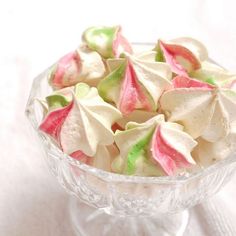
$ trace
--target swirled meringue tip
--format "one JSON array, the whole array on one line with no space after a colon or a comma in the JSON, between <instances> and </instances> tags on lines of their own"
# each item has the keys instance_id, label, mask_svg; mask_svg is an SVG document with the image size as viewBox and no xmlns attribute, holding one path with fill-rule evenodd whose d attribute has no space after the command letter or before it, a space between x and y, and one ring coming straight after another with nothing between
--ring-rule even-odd
<instances>
[{"instance_id":1,"label":"swirled meringue tip","mask_svg":"<svg viewBox=\"0 0 236 236\"><path fill-rule=\"evenodd\" d=\"M105 78L101 80L98 86L98 90L101 97L106 101L110 102L114 102L120 111L126 116L133 112L137 109L148 111L157 111L158 101L163 91L171 87L171 74L170 67L164 63L154 62L149 62L143 61L128 54L125 54L123 58L108 60L108 67L111 71Z\"/></svg>"},{"instance_id":2,"label":"swirled meringue tip","mask_svg":"<svg viewBox=\"0 0 236 236\"><path fill-rule=\"evenodd\" d=\"M46 133L56 140L59 145L65 153L70 154L78 150L89 156L94 156L97 150L97 145L109 145L113 143L113 133L111 129L112 124L117 120L121 118L121 113L115 108L109 104L103 101L101 97L99 96L96 88L91 88L87 85L83 83L78 83L75 87L70 89L70 94L66 96L65 93L65 89L62 90L62 94L60 94L60 90L58 90L52 95L47 98L49 109L48 113L39 127L39 129ZM66 91L69 91L68 87Z\"/></svg>"},{"instance_id":3,"label":"swirled meringue tip","mask_svg":"<svg viewBox=\"0 0 236 236\"><path fill-rule=\"evenodd\" d=\"M59 144L60 142L60 130L73 105L73 102L71 102L68 106L54 110L47 114L45 118L41 124L40 123L39 129L44 132L48 134L54 138Z\"/></svg>"},{"instance_id":4,"label":"swirled meringue tip","mask_svg":"<svg viewBox=\"0 0 236 236\"><path fill-rule=\"evenodd\" d=\"M188 168L195 164L195 162L190 154L192 150L197 143L191 138L191 136L184 132L182 126L176 123L164 122L164 115L157 115L146 122L140 124L131 122L126 125L126 130L122 131L117 131L115 134L115 142L120 150L120 155L116 158L112 167L113 171L117 171L120 173L131 175L142 175L146 176L159 175L174 175L181 169Z\"/></svg>"},{"instance_id":5,"label":"swirled meringue tip","mask_svg":"<svg viewBox=\"0 0 236 236\"><path fill-rule=\"evenodd\" d=\"M138 103L140 103L140 105L144 110L151 111L152 109L151 105L148 99L145 95L145 93L142 89L138 81L137 75L130 61L128 60L124 78L123 82L121 87L119 100L118 103L118 107L121 112L126 115L134 111Z\"/></svg>"},{"instance_id":6,"label":"swirled meringue tip","mask_svg":"<svg viewBox=\"0 0 236 236\"><path fill-rule=\"evenodd\" d=\"M60 89L66 87L72 86L80 82L85 82L91 85L96 85L101 78L105 73L105 67L103 63L102 59L98 53L90 50L85 47L81 47L74 51L69 53L63 57L53 66L52 71L49 75L49 82L54 89Z\"/></svg>"},{"instance_id":7,"label":"swirled meringue tip","mask_svg":"<svg viewBox=\"0 0 236 236\"><path fill-rule=\"evenodd\" d=\"M190 136L183 132L182 132L180 127L178 127L178 124L170 123L165 123L157 127L154 133L151 146L151 150L153 159L161 166L167 175L172 175L176 174L177 168L181 168L179 169L191 167L191 164L195 164L195 162L191 156L190 153L193 148L197 144ZM182 142L176 142L181 141Z\"/></svg>"},{"instance_id":8,"label":"swirled meringue tip","mask_svg":"<svg viewBox=\"0 0 236 236\"><path fill-rule=\"evenodd\" d=\"M95 27L91 27L84 31L82 38L83 40L89 48L93 50L98 52L102 57L106 58L110 58L119 57L121 53L125 52L132 53L132 48L130 44L124 36L122 35L120 26L107 27L105 26L99 26Z\"/></svg>"}]
</instances>

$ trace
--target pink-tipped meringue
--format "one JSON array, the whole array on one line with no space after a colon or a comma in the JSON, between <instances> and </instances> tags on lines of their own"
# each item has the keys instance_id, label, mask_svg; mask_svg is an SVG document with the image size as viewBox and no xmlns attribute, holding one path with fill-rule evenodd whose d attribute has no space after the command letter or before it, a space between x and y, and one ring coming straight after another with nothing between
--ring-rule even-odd
<instances>
[{"instance_id":1,"label":"pink-tipped meringue","mask_svg":"<svg viewBox=\"0 0 236 236\"><path fill-rule=\"evenodd\" d=\"M71 154L79 150L88 156L93 156L96 154L98 145L108 145L112 144L114 140L111 128L112 124L117 120L121 118L120 112L115 108L107 103L104 102L97 92L97 88L89 88L89 86L82 83L76 85L75 89L70 88L70 94L64 99L68 100L69 104L61 107L57 107L53 110L49 109L49 113L47 114L39 128L46 133L53 137L65 153ZM58 103L57 95L61 93L57 90L56 95L52 95L55 99L55 103ZM63 89L61 94L64 94Z\"/></svg>"},{"instance_id":2,"label":"pink-tipped meringue","mask_svg":"<svg viewBox=\"0 0 236 236\"><path fill-rule=\"evenodd\" d=\"M96 85L106 72L102 59L98 53L90 50L85 47L81 47L74 51L69 53L63 57L53 66L51 74L49 76L49 82L54 89L60 89L65 87L72 86L79 82L85 82L91 85Z\"/></svg>"},{"instance_id":3,"label":"pink-tipped meringue","mask_svg":"<svg viewBox=\"0 0 236 236\"><path fill-rule=\"evenodd\" d=\"M197 144L188 134L183 131L183 127L176 123L165 122L163 115L158 115L144 123L139 124L132 122L127 123L125 131L117 131L115 134L115 142L120 151L120 155L115 159L112 166L114 171L125 174L132 175L157 176L165 174L168 175L173 175L184 169L190 167L195 164L195 163L190 154L192 150Z\"/></svg>"},{"instance_id":4,"label":"pink-tipped meringue","mask_svg":"<svg viewBox=\"0 0 236 236\"><path fill-rule=\"evenodd\" d=\"M119 26L109 27L101 26L99 27L91 27L84 31L82 38L83 40L89 48L93 50L98 52L102 57L106 58L110 58L119 57L121 53L125 52L132 53L132 48L130 44L127 40L122 34L121 31L121 27Z\"/></svg>"},{"instance_id":5,"label":"pink-tipped meringue","mask_svg":"<svg viewBox=\"0 0 236 236\"><path fill-rule=\"evenodd\" d=\"M151 146L151 150L153 158L163 169L167 175L174 175L179 167L180 169L187 168L191 166L191 164L195 164L195 163L190 154L189 149L191 150L197 144L192 141L189 136L183 132L180 134L181 127L177 124L167 122L162 124L158 127L156 129L154 133ZM178 142L178 146L176 141L180 141L181 138L181 142Z\"/></svg>"},{"instance_id":6,"label":"pink-tipped meringue","mask_svg":"<svg viewBox=\"0 0 236 236\"><path fill-rule=\"evenodd\" d=\"M155 62L150 62L142 61L133 57L130 55L126 55L126 57L118 59L108 60L108 67L111 73L106 77L99 83L98 88L99 94L103 97L105 101L114 102L119 109L124 115L128 115L133 112L137 109L149 111L156 111L158 105L158 101L163 91L171 87L171 72L169 66L163 63Z\"/></svg>"}]
</instances>

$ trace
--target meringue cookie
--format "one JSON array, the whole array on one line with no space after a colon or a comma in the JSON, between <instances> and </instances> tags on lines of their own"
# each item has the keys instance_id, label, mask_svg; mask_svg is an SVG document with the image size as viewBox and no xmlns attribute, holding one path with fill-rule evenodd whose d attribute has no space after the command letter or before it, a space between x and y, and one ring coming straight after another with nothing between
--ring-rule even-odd
<instances>
[{"instance_id":1,"label":"meringue cookie","mask_svg":"<svg viewBox=\"0 0 236 236\"><path fill-rule=\"evenodd\" d=\"M157 44L154 49L149 51L145 51L141 53L135 54L136 57L142 60L147 61L154 61L165 62L170 65L172 70L175 74L187 76L188 73L193 73L201 67L201 62L208 60L208 53L206 47L202 43L195 39L187 37L181 37L183 38L178 38L166 41L159 40Z\"/></svg>"},{"instance_id":2,"label":"meringue cookie","mask_svg":"<svg viewBox=\"0 0 236 236\"><path fill-rule=\"evenodd\" d=\"M60 89L65 87L72 86L79 82L85 82L91 85L97 85L98 81L103 77L106 71L101 56L96 52L92 51L85 47L80 47L75 51L68 54L63 57L53 66L52 71L49 75L49 84L55 89Z\"/></svg>"},{"instance_id":3,"label":"meringue cookie","mask_svg":"<svg viewBox=\"0 0 236 236\"><path fill-rule=\"evenodd\" d=\"M97 151L98 145L108 145L112 144L114 140L111 128L112 124L117 120L121 118L120 112L115 108L109 104L104 102L100 96L99 96L96 88L89 88L89 86L83 83L80 83L75 86L74 92L72 88L70 88L70 95L66 96L63 104L58 108L58 95L61 91L56 91L56 98L53 94L57 106L52 111L49 107L49 112L43 121L39 128L41 130L53 137L57 142L65 153L70 154L79 150L88 156L94 156ZM63 89L62 94L66 91ZM66 104L65 100L67 100L68 104Z\"/></svg>"},{"instance_id":4,"label":"meringue cookie","mask_svg":"<svg viewBox=\"0 0 236 236\"><path fill-rule=\"evenodd\" d=\"M236 92L229 88L221 88L196 80L181 76L177 76L173 81L175 88L165 92L160 100L161 109L164 111L168 118L168 121L181 123L185 127L185 131L189 133L194 139L201 137L209 142L215 142L227 136L230 132L232 122L236 120Z\"/></svg>"},{"instance_id":5,"label":"meringue cookie","mask_svg":"<svg viewBox=\"0 0 236 236\"><path fill-rule=\"evenodd\" d=\"M102 57L106 58L110 58L119 57L121 53L125 52L132 53L132 50L131 46L124 36L121 33L121 27L119 26L109 27L102 26L98 27L91 27L84 31L82 38L83 40L89 48L93 50L98 52Z\"/></svg>"},{"instance_id":6,"label":"meringue cookie","mask_svg":"<svg viewBox=\"0 0 236 236\"><path fill-rule=\"evenodd\" d=\"M154 176L164 175L162 174L172 175L176 174L180 169L187 168L196 163L193 160L190 153L197 143L186 133L182 131L183 127L180 125L175 123L165 122L163 115L158 115L144 123L139 124L132 122L127 123L125 131L116 131L115 136L115 142L120 151L120 156L117 157L112 165L113 171L117 171L117 172L130 175Z\"/></svg>"},{"instance_id":7,"label":"meringue cookie","mask_svg":"<svg viewBox=\"0 0 236 236\"><path fill-rule=\"evenodd\" d=\"M154 111L157 109L158 101L163 91L171 87L171 72L169 66L164 63L152 62L146 62L135 58L130 55L126 54L125 58L114 59L112 60L108 60L108 67L111 73L100 82L98 86L98 90L101 97L106 101L110 102L114 102L118 108L124 115L128 115L135 110L138 109L149 111Z\"/></svg>"},{"instance_id":8,"label":"meringue cookie","mask_svg":"<svg viewBox=\"0 0 236 236\"><path fill-rule=\"evenodd\" d=\"M197 139L198 144L194 149L192 153L192 155L197 163L203 168L207 167L218 161L223 160L236 151L236 124L234 124L231 129L231 133L224 138L216 142L212 143L200 138Z\"/></svg>"}]
</instances>

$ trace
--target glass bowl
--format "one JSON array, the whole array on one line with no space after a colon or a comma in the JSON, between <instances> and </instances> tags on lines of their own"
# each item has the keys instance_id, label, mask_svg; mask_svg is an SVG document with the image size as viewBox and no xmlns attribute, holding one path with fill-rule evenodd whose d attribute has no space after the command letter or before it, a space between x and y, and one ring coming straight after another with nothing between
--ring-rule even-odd
<instances>
[{"instance_id":1,"label":"glass bowl","mask_svg":"<svg viewBox=\"0 0 236 236\"><path fill-rule=\"evenodd\" d=\"M236 158L234 154L221 161L218 162L207 168L187 176L167 177L169 176L157 177L148 177L128 176L111 173L89 166L76 160L65 154L55 146L48 136L38 130L39 125L43 117L43 110L36 99L47 97L52 91L47 81L48 69L34 79L26 109L26 114L42 145L46 162L52 172L67 192L75 196L71 198L70 207L71 218L75 231L79 235L128 235L183 235L188 222L188 209L212 196L224 186L232 176L235 170L236 164ZM141 44L135 47L143 48Z\"/></svg>"}]
</instances>

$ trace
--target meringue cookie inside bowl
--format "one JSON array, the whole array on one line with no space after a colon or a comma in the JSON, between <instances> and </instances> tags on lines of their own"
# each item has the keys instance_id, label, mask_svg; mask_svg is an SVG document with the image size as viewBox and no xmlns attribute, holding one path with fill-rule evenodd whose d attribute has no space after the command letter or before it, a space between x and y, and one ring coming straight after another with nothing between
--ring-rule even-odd
<instances>
[{"instance_id":1,"label":"meringue cookie inside bowl","mask_svg":"<svg viewBox=\"0 0 236 236\"><path fill-rule=\"evenodd\" d=\"M69 193L73 195L70 205L71 216L76 232L80 235L112 235L134 235L182 235L188 223L188 211L187 209L197 204L214 195L231 177L235 171L236 163L235 153L229 153L228 157L209 166L191 173L173 176L148 177L113 173L96 168L73 158L67 154L62 152L56 143L46 134L38 130L44 116L44 112L43 107L37 99L46 97L51 94L52 90L48 83L48 75L51 69L51 67L34 80L26 109L26 113L39 139L39 143L43 147L45 159L51 171L57 178L59 182ZM136 43L133 48L137 51L144 57L151 56L141 53L147 49L152 49L154 44ZM111 152L116 152L116 150L111 150Z\"/></svg>"}]
</instances>

